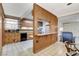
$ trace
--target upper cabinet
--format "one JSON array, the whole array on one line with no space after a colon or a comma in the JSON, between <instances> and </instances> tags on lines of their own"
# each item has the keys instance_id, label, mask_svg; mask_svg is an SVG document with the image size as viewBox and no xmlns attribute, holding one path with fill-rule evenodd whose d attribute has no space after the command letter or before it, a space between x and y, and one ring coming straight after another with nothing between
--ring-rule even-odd
<instances>
[{"instance_id":1,"label":"upper cabinet","mask_svg":"<svg viewBox=\"0 0 79 59\"><path fill-rule=\"evenodd\" d=\"M4 29L7 30L15 30L19 29L19 21L14 19L6 18L5 17L4 25Z\"/></svg>"}]
</instances>

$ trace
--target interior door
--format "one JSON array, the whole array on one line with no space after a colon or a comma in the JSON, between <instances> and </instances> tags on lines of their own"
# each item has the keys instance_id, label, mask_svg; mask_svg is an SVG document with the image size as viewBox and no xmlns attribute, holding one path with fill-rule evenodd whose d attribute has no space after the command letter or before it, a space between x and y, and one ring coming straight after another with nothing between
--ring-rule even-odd
<instances>
[{"instance_id":1,"label":"interior door","mask_svg":"<svg viewBox=\"0 0 79 59\"><path fill-rule=\"evenodd\" d=\"M1 55L2 43L2 39L3 37L2 38L3 32L3 24L4 14L1 2L0 4L0 53Z\"/></svg>"},{"instance_id":2,"label":"interior door","mask_svg":"<svg viewBox=\"0 0 79 59\"><path fill-rule=\"evenodd\" d=\"M34 39L33 39L33 52L36 53L42 50L50 45L54 43L58 40L56 38L57 38L57 24L58 24L58 20L57 17L54 14L52 14L43 8L36 4L33 5L34 8L33 8L33 28L34 30L33 30ZM44 31L44 32L48 32L48 33L44 33L44 34L42 33L42 34L40 34L41 33L40 30L38 30L39 28L38 28L39 26L45 26L45 28L44 27L42 27ZM42 25L45 24L45 23L49 25ZM46 26L48 26L46 27ZM50 28L48 29L48 28ZM45 30L47 30L45 31ZM47 28L47 29L46 29ZM45 30L44 29L45 29Z\"/></svg>"}]
</instances>

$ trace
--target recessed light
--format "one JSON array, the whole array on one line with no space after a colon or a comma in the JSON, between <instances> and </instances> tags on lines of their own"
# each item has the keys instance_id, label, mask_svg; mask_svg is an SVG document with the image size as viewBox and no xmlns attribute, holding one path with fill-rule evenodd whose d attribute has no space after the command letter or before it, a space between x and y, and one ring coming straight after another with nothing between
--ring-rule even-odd
<instances>
[{"instance_id":1,"label":"recessed light","mask_svg":"<svg viewBox=\"0 0 79 59\"><path fill-rule=\"evenodd\" d=\"M67 3L67 6L71 5L73 3Z\"/></svg>"}]
</instances>

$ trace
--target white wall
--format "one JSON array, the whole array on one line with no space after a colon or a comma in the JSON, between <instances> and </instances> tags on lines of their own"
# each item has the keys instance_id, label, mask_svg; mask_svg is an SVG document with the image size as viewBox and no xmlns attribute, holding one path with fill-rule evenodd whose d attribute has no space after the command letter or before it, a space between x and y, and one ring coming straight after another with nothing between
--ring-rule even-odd
<instances>
[{"instance_id":1,"label":"white wall","mask_svg":"<svg viewBox=\"0 0 79 59\"><path fill-rule=\"evenodd\" d=\"M62 31L72 31L74 35L75 36L79 36L79 26L78 28L79 24L79 13L75 13L77 14L73 14L71 15L65 16L58 18L58 38L60 41L60 36ZM67 24L67 26L64 26L66 27L63 26L63 23ZM62 28L64 27L64 28L66 29L64 29ZM78 38L79 40L79 37Z\"/></svg>"},{"instance_id":2,"label":"white wall","mask_svg":"<svg viewBox=\"0 0 79 59\"><path fill-rule=\"evenodd\" d=\"M79 43L79 22L69 22L71 23L66 23L62 26L64 27L63 30L63 31L72 32L74 37L75 37L75 42L78 43Z\"/></svg>"},{"instance_id":3,"label":"white wall","mask_svg":"<svg viewBox=\"0 0 79 59\"><path fill-rule=\"evenodd\" d=\"M58 41L60 41L60 37L62 33L63 29L63 24L61 20L59 18L58 21Z\"/></svg>"},{"instance_id":4,"label":"white wall","mask_svg":"<svg viewBox=\"0 0 79 59\"><path fill-rule=\"evenodd\" d=\"M75 35L73 36L79 36L79 22L69 22L71 23L67 23L63 24L63 28L64 26L63 31L71 32Z\"/></svg>"}]
</instances>

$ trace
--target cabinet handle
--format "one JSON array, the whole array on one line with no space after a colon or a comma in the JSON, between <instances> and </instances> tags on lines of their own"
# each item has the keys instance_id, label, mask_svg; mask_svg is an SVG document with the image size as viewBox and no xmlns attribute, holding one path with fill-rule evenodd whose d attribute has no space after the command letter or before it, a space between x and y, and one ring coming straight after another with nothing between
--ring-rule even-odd
<instances>
[{"instance_id":1,"label":"cabinet handle","mask_svg":"<svg viewBox=\"0 0 79 59\"><path fill-rule=\"evenodd\" d=\"M40 41L36 40L36 44L37 43Z\"/></svg>"}]
</instances>

